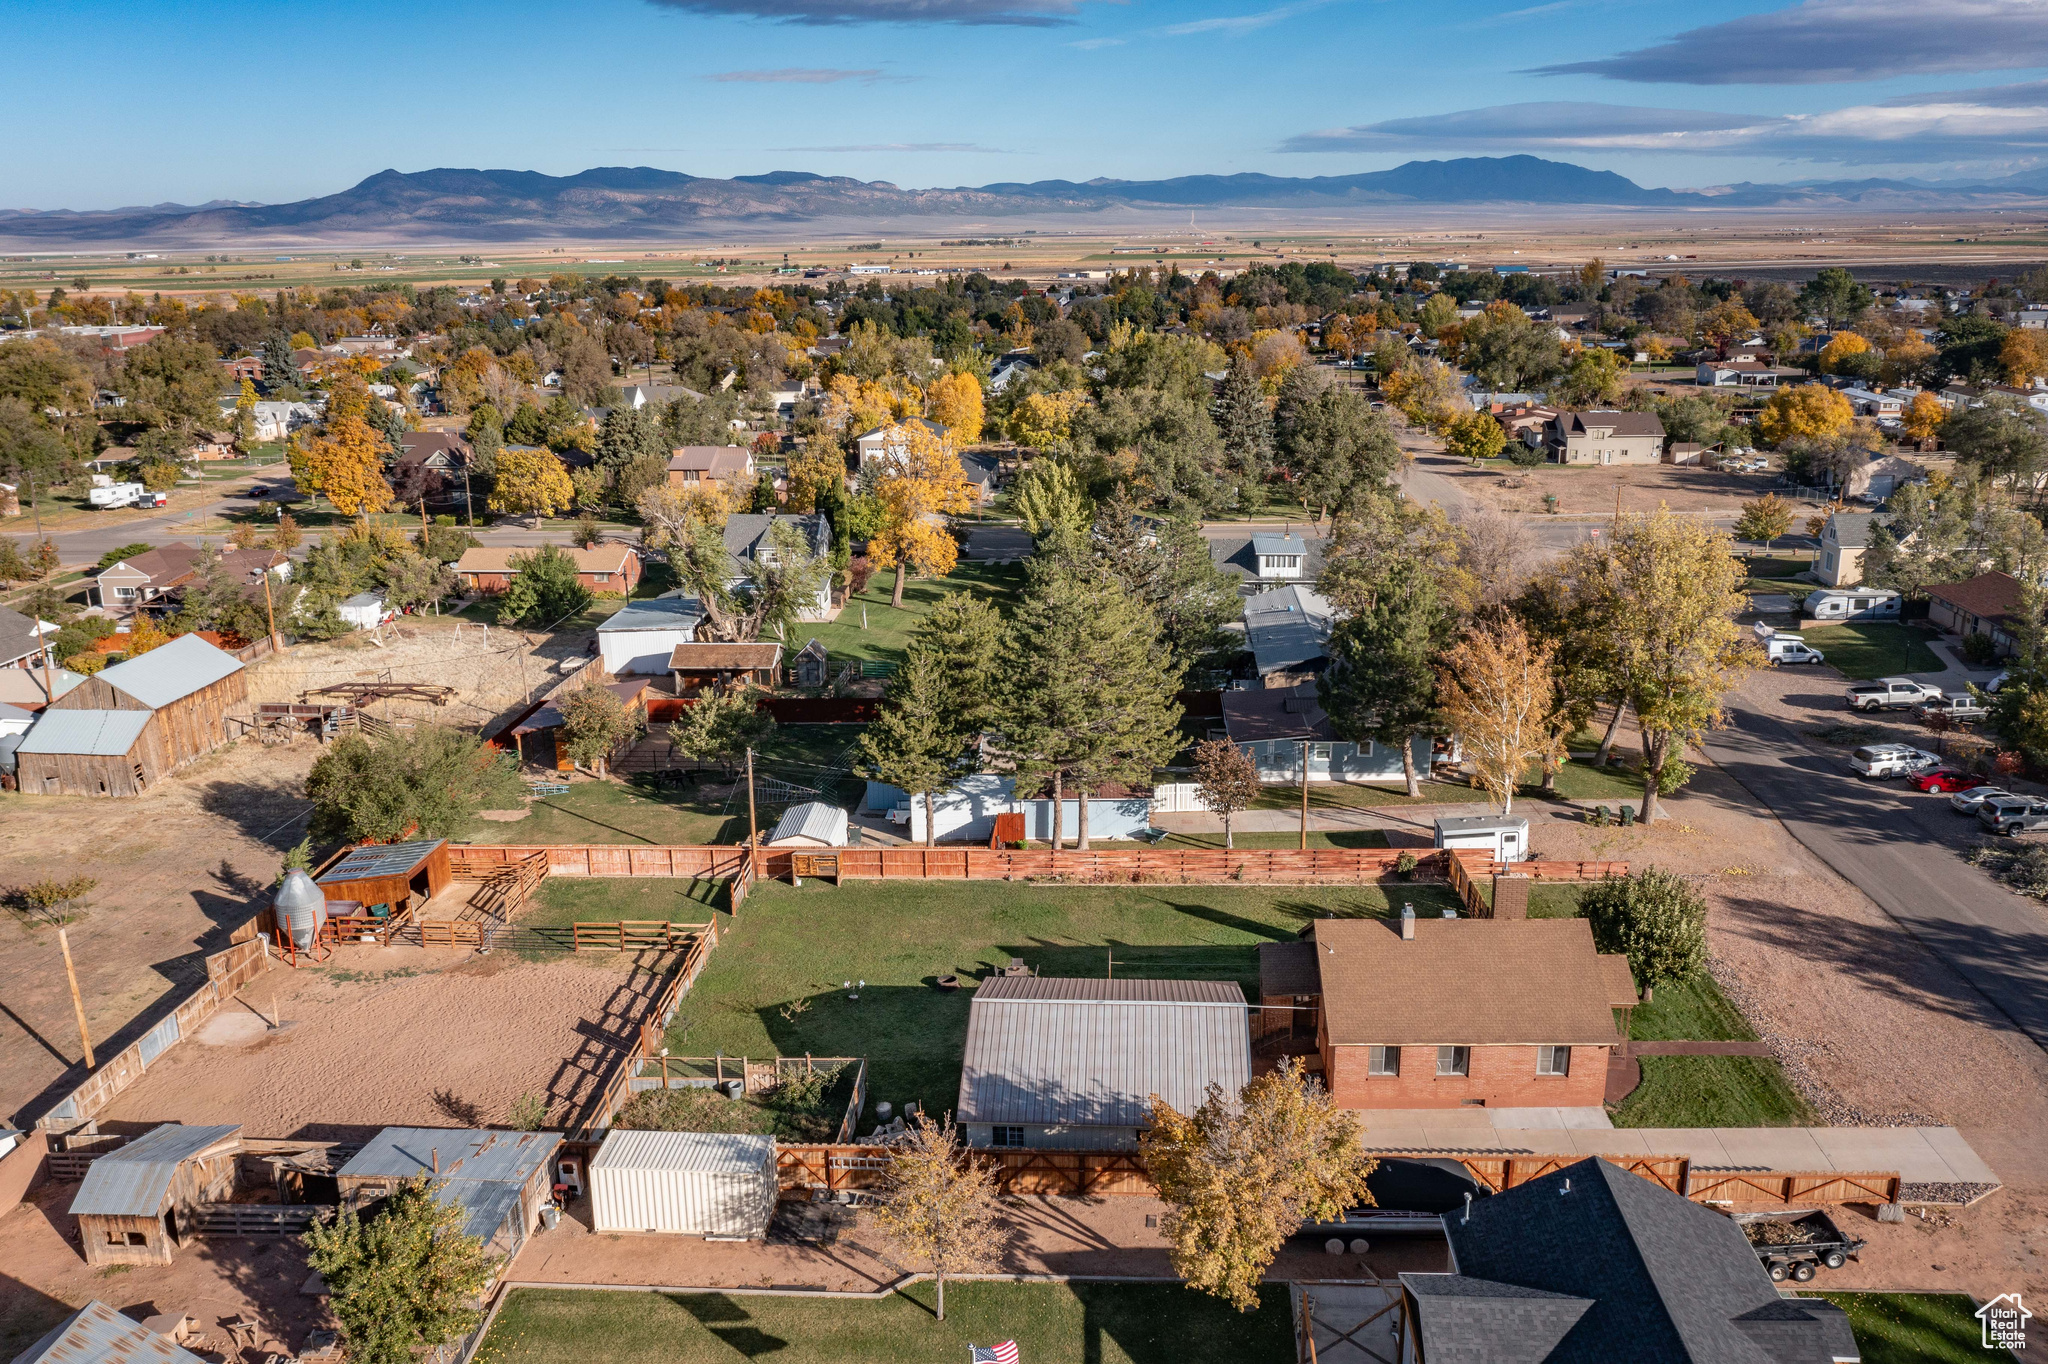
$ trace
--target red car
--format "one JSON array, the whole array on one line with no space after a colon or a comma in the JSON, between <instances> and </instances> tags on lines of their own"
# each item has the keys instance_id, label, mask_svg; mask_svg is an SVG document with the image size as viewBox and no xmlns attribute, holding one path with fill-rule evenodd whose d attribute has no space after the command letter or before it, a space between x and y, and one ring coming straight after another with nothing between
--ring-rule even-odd
<instances>
[{"instance_id":1,"label":"red car","mask_svg":"<svg viewBox=\"0 0 2048 1364\"><path fill-rule=\"evenodd\" d=\"M1971 789L1988 783L1990 778L1943 768L1928 772L1911 779L1908 785L1920 791L1949 793Z\"/></svg>"}]
</instances>

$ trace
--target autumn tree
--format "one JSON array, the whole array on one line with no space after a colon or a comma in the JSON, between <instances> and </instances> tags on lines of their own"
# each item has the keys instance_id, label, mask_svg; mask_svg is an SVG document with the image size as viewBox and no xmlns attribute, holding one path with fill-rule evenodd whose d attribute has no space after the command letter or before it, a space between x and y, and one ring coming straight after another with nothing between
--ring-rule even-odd
<instances>
[{"instance_id":1,"label":"autumn tree","mask_svg":"<svg viewBox=\"0 0 2048 1364\"><path fill-rule=\"evenodd\" d=\"M383 511L395 504L395 495L383 472L385 463L393 451L380 425L371 419L370 405L378 401L356 375L343 375L331 387L324 431L316 436L295 438L287 451L295 483L302 490L319 492L343 515L354 516Z\"/></svg>"},{"instance_id":2,"label":"autumn tree","mask_svg":"<svg viewBox=\"0 0 2048 1364\"><path fill-rule=\"evenodd\" d=\"M670 565L679 585L695 596L706 617L696 630L698 640L745 642L759 639L764 630L791 627L813 606L831 571L828 555L818 552L790 520L779 518L769 526L766 545L741 562L727 550L720 526L686 517L664 531L659 543L669 551ZM650 501L643 497L643 512Z\"/></svg>"},{"instance_id":3,"label":"autumn tree","mask_svg":"<svg viewBox=\"0 0 2048 1364\"><path fill-rule=\"evenodd\" d=\"M1793 513L1791 504L1774 493L1768 493L1745 503L1735 527L1737 539L1766 545L1789 533L1792 525Z\"/></svg>"},{"instance_id":4,"label":"autumn tree","mask_svg":"<svg viewBox=\"0 0 2048 1364\"><path fill-rule=\"evenodd\" d=\"M1358 1122L1292 1057L1277 1069L1254 1079L1233 1095L1211 1082L1204 1102L1188 1115L1153 1097L1150 1128L1141 1139L1141 1156L1167 1208L1159 1229L1169 1242L1173 1269L1189 1286L1225 1299L1244 1312L1257 1308L1263 1275L1284 1243L1308 1221L1335 1221L1353 1208L1374 1203L1366 1183L1377 1162L1365 1152Z\"/></svg>"},{"instance_id":5,"label":"autumn tree","mask_svg":"<svg viewBox=\"0 0 2048 1364\"><path fill-rule=\"evenodd\" d=\"M1551 385L1548 395L1551 401L1572 409L1597 409L1610 406L1621 399L1628 364L1617 351L1597 347L1583 350L1569 361L1563 374Z\"/></svg>"},{"instance_id":6,"label":"autumn tree","mask_svg":"<svg viewBox=\"0 0 2048 1364\"><path fill-rule=\"evenodd\" d=\"M303 1237L309 1265L323 1278L349 1359L357 1364L411 1364L421 1353L462 1338L481 1320L480 1298L495 1276L497 1261L485 1253L482 1239L462 1232L467 1214L457 1202L440 1203L425 1176L404 1180L376 1213L366 1220L354 1207L344 1207L332 1221L315 1221Z\"/></svg>"},{"instance_id":7,"label":"autumn tree","mask_svg":"<svg viewBox=\"0 0 2048 1364\"><path fill-rule=\"evenodd\" d=\"M1934 394L1922 392L1915 395L1903 414L1902 427L1906 435L1916 442L1926 442L1938 438L1948 411Z\"/></svg>"},{"instance_id":8,"label":"autumn tree","mask_svg":"<svg viewBox=\"0 0 2048 1364\"><path fill-rule=\"evenodd\" d=\"M1061 390L1048 392L1033 392L1026 395L1013 406L1007 425L1009 437L1019 445L1034 450L1048 450L1072 438L1074 417L1088 405L1088 394L1075 390Z\"/></svg>"},{"instance_id":9,"label":"autumn tree","mask_svg":"<svg viewBox=\"0 0 2048 1364\"><path fill-rule=\"evenodd\" d=\"M1725 358L1734 345L1760 332L1762 324L1739 299L1729 298L1716 305L1701 319L1701 335L1706 342L1715 347L1717 357Z\"/></svg>"},{"instance_id":10,"label":"autumn tree","mask_svg":"<svg viewBox=\"0 0 2048 1364\"><path fill-rule=\"evenodd\" d=\"M1854 417L1853 409L1847 398L1838 391L1821 384L1813 383L1778 389L1766 404L1757 421L1758 431L1774 446L1796 438L1826 441L1841 439L1850 430Z\"/></svg>"},{"instance_id":11,"label":"autumn tree","mask_svg":"<svg viewBox=\"0 0 2048 1364\"><path fill-rule=\"evenodd\" d=\"M726 481L704 479L695 483L673 484L664 481L645 488L638 496L635 507L645 525L645 541L657 549L671 549L684 543L695 525L722 528L735 509Z\"/></svg>"},{"instance_id":12,"label":"autumn tree","mask_svg":"<svg viewBox=\"0 0 2048 1364\"><path fill-rule=\"evenodd\" d=\"M1868 340L1859 334L1852 332L1841 332L1834 335L1819 353L1819 362L1822 373L1832 374L1849 372L1851 358L1868 354L1873 350Z\"/></svg>"},{"instance_id":13,"label":"autumn tree","mask_svg":"<svg viewBox=\"0 0 2048 1364\"><path fill-rule=\"evenodd\" d=\"M890 1148L872 1218L905 1252L931 1266L936 1286L936 1317L943 1322L946 1277L994 1268L1013 1233L1002 1218L995 1175L991 1167L970 1157L949 1117L937 1124L920 1112L899 1141Z\"/></svg>"},{"instance_id":14,"label":"autumn tree","mask_svg":"<svg viewBox=\"0 0 2048 1364\"><path fill-rule=\"evenodd\" d=\"M1444 655L1439 675L1438 703L1450 730L1457 734L1483 789L1501 805L1503 815L1511 814L1514 795L1530 764L1541 761L1548 767L1562 760L1565 736L1554 681L1555 642L1532 640L1521 622L1510 615L1474 627Z\"/></svg>"},{"instance_id":15,"label":"autumn tree","mask_svg":"<svg viewBox=\"0 0 2048 1364\"><path fill-rule=\"evenodd\" d=\"M1507 440L1502 424L1490 414L1474 411L1453 420L1445 431L1446 451L1452 455L1477 461L1497 457L1506 448Z\"/></svg>"},{"instance_id":16,"label":"autumn tree","mask_svg":"<svg viewBox=\"0 0 2048 1364\"><path fill-rule=\"evenodd\" d=\"M962 514L972 507L972 496L958 457L951 445L916 422L888 428L874 488L886 511L883 530L869 539L869 559L879 568L896 568L891 604L901 608L907 575L914 570L929 578L949 575L957 561L958 543L935 521L942 516Z\"/></svg>"},{"instance_id":17,"label":"autumn tree","mask_svg":"<svg viewBox=\"0 0 2048 1364\"><path fill-rule=\"evenodd\" d=\"M612 755L643 732L644 723L639 713L629 711L614 692L591 677L583 686L571 689L560 698L559 705L563 718L563 730L571 760L602 777Z\"/></svg>"},{"instance_id":18,"label":"autumn tree","mask_svg":"<svg viewBox=\"0 0 2048 1364\"><path fill-rule=\"evenodd\" d=\"M556 515L570 507L575 499L575 489L560 458L547 448L536 446L509 446L499 452L494 487L487 502L488 509L501 514L548 517Z\"/></svg>"},{"instance_id":19,"label":"autumn tree","mask_svg":"<svg viewBox=\"0 0 2048 1364\"><path fill-rule=\"evenodd\" d=\"M1464 325L1461 335L1460 364L1494 390L1515 391L1547 380L1563 369L1564 361L1554 325L1533 321L1522 309L1511 303L1496 301Z\"/></svg>"},{"instance_id":20,"label":"autumn tree","mask_svg":"<svg viewBox=\"0 0 2048 1364\"><path fill-rule=\"evenodd\" d=\"M1235 814L1250 808L1260 796L1262 789L1255 761L1244 749L1225 738L1204 740L1196 745L1193 756L1198 798L1204 806L1222 817L1226 849L1233 848L1233 821Z\"/></svg>"},{"instance_id":21,"label":"autumn tree","mask_svg":"<svg viewBox=\"0 0 2048 1364\"><path fill-rule=\"evenodd\" d=\"M785 477L787 507L792 513L805 514L836 504L836 500L844 491L846 472L845 460L836 446L824 439L815 439L789 457Z\"/></svg>"},{"instance_id":22,"label":"autumn tree","mask_svg":"<svg viewBox=\"0 0 2048 1364\"><path fill-rule=\"evenodd\" d=\"M981 440L984 422L984 398L980 382L970 373L956 371L942 376L927 389L926 398L931 419L947 427L949 436L956 444L969 445Z\"/></svg>"},{"instance_id":23,"label":"autumn tree","mask_svg":"<svg viewBox=\"0 0 2048 1364\"><path fill-rule=\"evenodd\" d=\"M1433 431L1440 431L1467 408L1455 371L1441 360L1424 357L1412 360L1381 383L1381 389L1387 400L1400 410L1411 424Z\"/></svg>"}]
</instances>

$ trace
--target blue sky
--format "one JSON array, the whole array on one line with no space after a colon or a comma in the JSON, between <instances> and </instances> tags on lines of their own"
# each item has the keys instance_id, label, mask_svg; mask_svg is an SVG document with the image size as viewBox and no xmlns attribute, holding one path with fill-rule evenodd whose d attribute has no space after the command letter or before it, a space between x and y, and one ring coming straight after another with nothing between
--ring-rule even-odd
<instances>
[{"instance_id":1,"label":"blue sky","mask_svg":"<svg viewBox=\"0 0 2048 1364\"><path fill-rule=\"evenodd\" d=\"M489 166L567 173L597 165L647 165L711 176L803 169L924 187L1052 178L1153 178L1194 173L1354 174L1414 159L1527 152L1620 172L1648 185L1692 187L1742 180L2002 174L2048 161L2048 0L1818 0L1702 7L1655 0L1429 0L586 0L582 3L222 3L17 0L9 6L10 131L0 151L0 207L77 208L228 198L275 202L337 191L384 167Z\"/></svg>"}]
</instances>

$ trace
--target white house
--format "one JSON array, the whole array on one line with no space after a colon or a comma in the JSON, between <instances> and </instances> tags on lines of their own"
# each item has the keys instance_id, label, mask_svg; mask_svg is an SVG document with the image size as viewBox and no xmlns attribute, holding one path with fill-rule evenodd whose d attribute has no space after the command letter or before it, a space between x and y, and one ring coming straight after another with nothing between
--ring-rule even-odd
<instances>
[{"instance_id":1,"label":"white house","mask_svg":"<svg viewBox=\"0 0 2048 1364\"><path fill-rule=\"evenodd\" d=\"M382 594L372 591L365 591L342 601L337 609L342 619L356 629L373 629L391 617Z\"/></svg>"},{"instance_id":2,"label":"white house","mask_svg":"<svg viewBox=\"0 0 2048 1364\"><path fill-rule=\"evenodd\" d=\"M1279 534L1255 533L1252 537L1252 548L1257 577L1262 581L1284 581L1300 579L1306 575L1307 547L1303 538L1290 531Z\"/></svg>"},{"instance_id":3,"label":"white house","mask_svg":"<svg viewBox=\"0 0 2048 1364\"><path fill-rule=\"evenodd\" d=\"M705 617L701 606L695 597L673 594L655 598L631 601L596 628L602 665L613 675L658 675L668 672L675 645L694 641L694 631Z\"/></svg>"},{"instance_id":4,"label":"white house","mask_svg":"<svg viewBox=\"0 0 2048 1364\"><path fill-rule=\"evenodd\" d=\"M1371 783L1403 781L1404 771L1399 747L1368 741L1357 743L1338 739L1312 685L1224 692L1221 699L1227 738L1254 758L1261 782L1294 783L1302 780L1304 758L1307 764L1307 780L1312 783L1340 782ZM1423 775L1429 771L1435 743L1429 735L1416 735L1411 742L1415 768Z\"/></svg>"},{"instance_id":5,"label":"white house","mask_svg":"<svg viewBox=\"0 0 2048 1364\"><path fill-rule=\"evenodd\" d=\"M769 540L777 524L794 529L815 555L828 555L831 548L831 525L824 513L797 514L774 512L769 513L735 513L728 518L723 531L725 549L737 565L744 566L758 558L765 563L772 563L775 551ZM798 614L805 621L829 620L832 608L830 574L824 576L810 605ZM745 577L737 577L729 584L735 588L745 582Z\"/></svg>"},{"instance_id":6,"label":"white house","mask_svg":"<svg viewBox=\"0 0 2048 1364\"><path fill-rule=\"evenodd\" d=\"M1023 814L1025 839L1048 840L1052 837L1052 804L1050 797L1022 800L1014 797L1014 778L998 774L978 774L964 777L947 790L933 794L935 842L972 842L986 845L994 833L997 814ZM1088 803L1090 839L1134 839L1150 829L1151 803L1147 796L1093 797ZM868 781L864 803L866 809L887 813L892 822L905 824L910 842L925 842L925 798L881 782ZM1061 802L1060 826L1063 839L1079 836L1079 801L1069 794Z\"/></svg>"},{"instance_id":7,"label":"white house","mask_svg":"<svg viewBox=\"0 0 2048 1364\"><path fill-rule=\"evenodd\" d=\"M857 468L865 468L872 460L884 457L901 458L905 450L900 440L893 438L891 426L881 426L856 438ZM921 426L942 441L946 439L949 430L944 425L921 418L912 418L895 426Z\"/></svg>"}]
</instances>

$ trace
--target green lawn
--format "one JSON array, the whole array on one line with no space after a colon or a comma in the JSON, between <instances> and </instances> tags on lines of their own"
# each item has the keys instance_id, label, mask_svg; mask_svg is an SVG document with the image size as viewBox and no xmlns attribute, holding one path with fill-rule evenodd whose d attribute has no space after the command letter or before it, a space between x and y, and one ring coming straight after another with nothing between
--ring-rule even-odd
<instances>
[{"instance_id":1,"label":"green lawn","mask_svg":"<svg viewBox=\"0 0 2048 1364\"><path fill-rule=\"evenodd\" d=\"M1941 671L1945 664L1927 646L1929 632L1918 627L1889 623L1846 624L1811 627L1801 632L1805 641L1825 654L1827 663L1851 679L1867 679L1898 674Z\"/></svg>"},{"instance_id":2,"label":"green lawn","mask_svg":"<svg viewBox=\"0 0 2048 1364\"><path fill-rule=\"evenodd\" d=\"M1027 1364L1283 1364L1293 1358L1292 1322L1285 1288L1269 1287L1259 1311L1241 1315L1217 1299L1174 1285L969 1283L948 1285L945 1322L933 1316L934 1288L927 1282L878 1300L526 1289L512 1290L477 1356L478 1364L643 1364L724 1364L737 1359L771 1358L779 1364L863 1364L868 1361L965 1361L969 1344L991 1345L1014 1339Z\"/></svg>"},{"instance_id":3,"label":"green lawn","mask_svg":"<svg viewBox=\"0 0 2048 1364\"><path fill-rule=\"evenodd\" d=\"M1979 1305L1963 1294L1877 1293L1823 1293L1810 1295L1831 1301L1848 1315L1864 1364L2009 1364L2016 1358L2007 1349L1986 1350L1982 1343L1982 1326L1974 1315Z\"/></svg>"},{"instance_id":4,"label":"green lawn","mask_svg":"<svg viewBox=\"0 0 2048 1364\"><path fill-rule=\"evenodd\" d=\"M1293 940L1306 920L1320 915L1377 916L1406 901L1430 917L1457 903L1446 885L1269 887L1157 886L1134 888L991 882L851 881L840 887L813 880L799 890L782 883L761 884L735 919L721 923L722 942L680 1009L666 1042L678 1054L867 1056L870 1064L870 1097L899 1107L913 1098L936 1114L956 1104L970 990L939 992L936 977L954 973L972 981L1015 956L1052 976L1101 977L1114 950L1115 974L1149 978L1225 979L1256 988L1258 943ZM840 983L866 980L855 1002Z\"/></svg>"},{"instance_id":5,"label":"green lawn","mask_svg":"<svg viewBox=\"0 0 2048 1364\"><path fill-rule=\"evenodd\" d=\"M1632 802L1640 807L1643 791L1643 779L1629 766L1594 767L1589 759L1573 758L1559 768L1556 779L1556 795L1566 800ZM1540 782L1540 768L1532 768L1530 776L1522 785L1520 795L1532 799L1545 798Z\"/></svg>"},{"instance_id":6,"label":"green lawn","mask_svg":"<svg viewBox=\"0 0 2048 1364\"><path fill-rule=\"evenodd\" d=\"M1791 1086L1777 1060L1760 1057L1655 1057L1639 1057L1643 1083L1612 1113L1616 1127L1803 1126L1818 1124L1818 1114ZM1658 985L1651 1003L1639 1007L1631 1014L1631 1038L1638 1040L1757 1040L1752 1028L1707 973L1688 981Z\"/></svg>"},{"instance_id":7,"label":"green lawn","mask_svg":"<svg viewBox=\"0 0 2048 1364\"><path fill-rule=\"evenodd\" d=\"M791 633L790 648L800 648L812 636L821 641L834 664L851 661L900 662L916 625L946 596L963 589L990 600L1007 614L1022 586L1025 573L1020 565L1000 565L961 561L952 574L943 579L912 579L906 584L903 608L891 605L895 571L876 571L863 593L851 596L835 621L800 625Z\"/></svg>"},{"instance_id":8,"label":"green lawn","mask_svg":"<svg viewBox=\"0 0 2048 1364\"><path fill-rule=\"evenodd\" d=\"M722 881L655 878L583 878L551 877L543 882L538 894L516 921L526 927L563 927L575 922L611 922L627 920L703 923L727 903Z\"/></svg>"}]
</instances>

